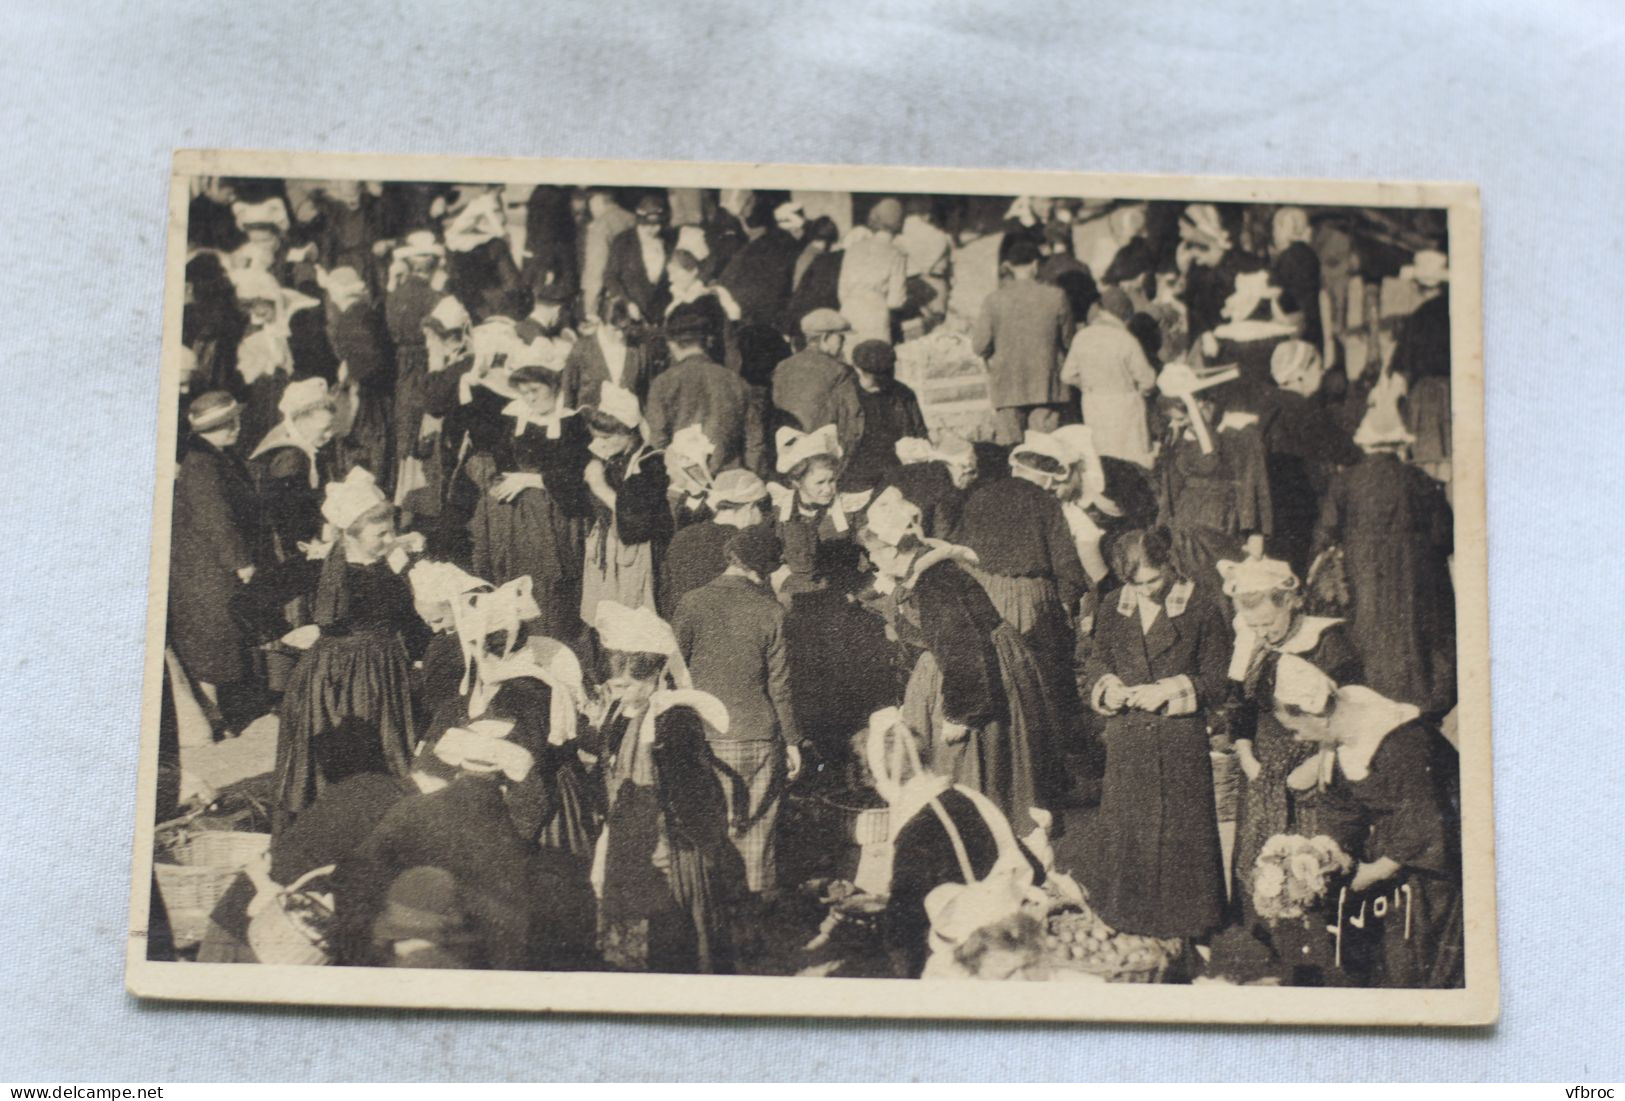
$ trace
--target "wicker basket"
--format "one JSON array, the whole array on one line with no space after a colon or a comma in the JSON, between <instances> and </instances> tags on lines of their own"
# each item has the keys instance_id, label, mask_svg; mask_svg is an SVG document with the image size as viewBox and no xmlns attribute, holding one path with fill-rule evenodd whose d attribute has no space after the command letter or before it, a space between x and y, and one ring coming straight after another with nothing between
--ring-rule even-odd
<instances>
[{"instance_id":1,"label":"wicker basket","mask_svg":"<svg viewBox=\"0 0 1625 1101\"><path fill-rule=\"evenodd\" d=\"M331 959L326 937L326 927L333 918L333 896L312 890L312 883L329 875L335 870L335 865L326 865L312 870L285 888L280 890L251 916L246 939L259 962L265 964L312 966L328 964Z\"/></svg>"},{"instance_id":2,"label":"wicker basket","mask_svg":"<svg viewBox=\"0 0 1625 1101\"><path fill-rule=\"evenodd\" d=\"M1234 751L1210 752L1217 817L1219 822L1232 822L1236 820L1239 793L1240 771L1237 757Z\"/></svg>"},{"instance_id":3,"label":"wicker basket","mask_svg":"<svg viewBox=\"0 0 1625 1101\"><path fill-rule=\"evenodd\" d=\"M892 864L889 808L859 805L861 799L856 793L842 792L819 797L831 818L838 819L841 836L859 848L859 861L852 880L866 893L883 894L889 887Z\"/></svg>"},{"instance_id":4,"label":"wicker basket","mask_svg":"<svg viewBox=\"0 0 1625 1101\"><path fill-rule=\"evenodd\" d=\"M858 806L852 793L842 792L832 796L823 796L820 801L837 813L841 819L843 836L859 845L887 842L890 835L889 806Z\"/></svg>"},{"instance_id":5,"label":"wicker basket","mask_svg":"<svg viewBox=\"0 0 1625 1101\"><path fill-rule=\"evenodd\" d=\"M176 831L170 835L168 845L161 837L154 870L176 947L187 948L200 943L206 931L211 913L243 867L251 861L261 858L268 850L270 838L268 834L199 829L194 831Z\"/></svg>"}]
</instances>

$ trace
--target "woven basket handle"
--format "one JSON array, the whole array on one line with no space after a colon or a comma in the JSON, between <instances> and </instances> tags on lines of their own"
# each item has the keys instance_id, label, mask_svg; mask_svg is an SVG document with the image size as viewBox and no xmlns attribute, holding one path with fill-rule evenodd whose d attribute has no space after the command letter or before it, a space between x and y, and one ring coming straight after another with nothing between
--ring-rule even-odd
<instances>
[{"instance_id":1,"label":"woven basket handle","mask_svg":"<svg viewBox=\"0 0 1625 1101\"><path fill-rule=\"evenodd\" d=\"M336 864L329 864L312 869L281 890L279 894L288 895L297 893L307 886L310 882L321 877L332 874L336 871Z\"/></svg>"}]
</instances>

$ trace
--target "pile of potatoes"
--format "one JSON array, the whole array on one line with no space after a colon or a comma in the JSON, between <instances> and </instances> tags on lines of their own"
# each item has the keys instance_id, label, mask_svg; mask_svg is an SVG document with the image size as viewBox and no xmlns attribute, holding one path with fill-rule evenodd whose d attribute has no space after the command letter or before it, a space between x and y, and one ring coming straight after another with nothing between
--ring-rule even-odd
<instances>
[{"instance_id":1,"label":"pile of potatoes","mask_svg":"<svg viewBox=\"0 0 1625 1101\"><path fill-rule=\"evenodd\" d=\"M1051 914L1046 921L1045 951L1057 964L1080 968L1110 977L1154 972L1163 968L1180 949L1179 941L1116 932L1085 906L1082 910L1070 909Z\"/></svg>"}]
</instances>

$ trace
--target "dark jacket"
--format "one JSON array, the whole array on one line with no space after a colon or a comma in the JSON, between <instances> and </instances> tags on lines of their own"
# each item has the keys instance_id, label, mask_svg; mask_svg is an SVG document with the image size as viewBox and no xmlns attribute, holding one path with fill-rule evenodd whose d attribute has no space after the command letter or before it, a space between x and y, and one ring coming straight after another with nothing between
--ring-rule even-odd
<instances>
[{"instance_id":1,"label":"dark jacket","mask_svg":"<svg viewBox=\"0 0 1625 1101\"><path fill-rule=\"evenodd\" d=\"M587 335L575 341L566 359L560 399L566 407L579 408L598 405L602 385L610 378L601 343L595 336ZM648 348L641 344L628 343L620 385L634 394L642 404L646 400L652 372Z\"/></svg>"},{"instance_id":2,"label":"dark jacket","mask_svg":"<svg viewBox=\"0 0 1625 1101\"><path fill-rule=\"evenodd\" d=\"M824 252L813 258L795 287L785 311L783 330L793 335L800 333L800 322L808 313L823 308L839 310L839 284L844 251Z\"/></svg>"},{"instance_id":3,"label":"dark jacket","mask_svg":"<svg viewBox=\"0 0 1625 1101\"><path fill-rule=\"evenodd\" d=\"M769 587L741 576L724 575L682 597L673 624L682 653L697 687L717 697L728 708L730 723L726 738L739 741L780 740L796 745L800 740L792 706L785 629L785 611Z\"/></svg>"},{"instance_id":4,"label":"dark jacket","mask_svg":"<svg viewBox=\"0 0 1625 1101\"><path fill-rule=\"evenodd\" d=\"M656 322L663 316L669 296L669 286L663 268L656 280L650 281L643 259L641 242L635 226L618 235L611 243L604 278L604 292L620 295L636 305L645 321ZM669 233L662 233L663 254L669 259L674 240Z\"/></svg>"},{"instance_id":5,"label":"dark jacket","mask_svg":"<svg viewBox=\"0 0 1625 1101\"><path fill-rule=\"evenodd\" d=\"M686 593L704 586L722 575L727 565L724 547L739 529L707 519L685 526L677 532L670 543L663 565L663 581L659 589L659 610L662 617L670 620L675 613L680 600Z\"/></svg>"},{"instance_id":6,"label":"dark jacket","mask_svg":"<svg viewBox=\"0 0 1625 1101\"><path fill-rule=\"evenodd\" d=\"M176 475L170 553L169 605L170 641L191 675L209 683L232 683L247 675L244 640L227 607L241 585L237 570L268 564L268 546L262 533L259 503L243 461L200 438L190 439Z\"/></svg>"},{"instance_id":7,"label":"dark jacket","mask_svg":"<svg viewBox=\"0 0 1625 1101\"><path fill-rule=\"evenodd\" d=\"M999 287L985 300L971 336L975 352L988 359L990 400L996 409L1055 403L1064 399L1059 376L1060 368L1075 327L1068 299L1059 288L1031 280L1012 280Z\"/></svg>"},{"instance_id":8,"label":"dark jacket","mask_svg":"<svg viewBox=\"0 0 1625 1101\"><path fill-rule=\"evenodd\" d=\"M925 438L928 429L913 389L893 379L880 379L877 390L871 391L857 387L861 415L859 435L855 445L849 450L840 474L839 487L843 493L871 489L881 484L889 473L902 465L896 453L896 443L904 437Z\"/></svg>"},{"instance_id":9,"label":"dark jacket","mask_svg":"<svg viewBox=\"0 0 1625 1101\"><path fill-rule=\"evenodd\" d=\"M645 410L652 447L665 448L678 430L697 423L715 447L708 464L711 472L740 467L760 470L765 436L760 414L741 377L702 355L693 355L669 367L651 383Z\"/></svg>"},{"instance_id":10,"label":"dark jacket","mask_svg":"<svg viewBox=\"0 0 1625 1101\"><path fill-rule=\"evenodd\" d=\"M803 243L785 231L774 228L739 249L718 279L741 307L743 323L759 323L782 329L786 325L785 309L791 297L794 268Z\"/></svg>"},{"instance_id":11,"label":"dark jacket","mask_svg":"<svg viewBox=\"0 0 1625 1101\"><path fill-rule=\"evenodd\" d=\"M1232 648L1231 627L1217 603L1185 583L1159 599L1160 610L1146 633L1134 601L1108 597L1097 615L1093 646L1079 686L1100 711L1100 683L1110 673L1130 688L1177 677L1187 677L1192 691L1162 712L1127 710L1106 717L1103 737L1107 750L1096 854L1082 877L1092 904L1110 925L1122 931L1160 937L1198 936L1213 929L1221 919L1225 896L1205 711L1221 703L1229 691L1227 671ZM1182 607L1176 593L1188 598Z\"/></svg>"},{"instance_id":12,"label":"dark jacket","mask_svg":"<svg viewBox=\"0 0 1625 1101\"><path fill-rule=\"evenodd\" d=\"M775 421L772 427L788 426L809 433L828 424L835 424L843 454L851 455L862 430L862 410L855 374L846 365L816 348L809 347L789 357L774 368L770 382Z\"/></svg>"},{"instance_id":13,"label":"dark jacket","mask_svg":"<svg viewBox=\"0 0 1625 1101\"><path fill-rule=\"evenodd\" d=\"M438 792L410 795L393 806L358 850L340 865L338 909L351 946L370 940L371 924L384 907L389 888L398 876L416 866L438 867L454 875L480 947L480 961L487 967L519 970L531 965L530 927L532 912L529 848L513 828L500 786L484 778L460 777Z\"/></svg>"}]
</instances>

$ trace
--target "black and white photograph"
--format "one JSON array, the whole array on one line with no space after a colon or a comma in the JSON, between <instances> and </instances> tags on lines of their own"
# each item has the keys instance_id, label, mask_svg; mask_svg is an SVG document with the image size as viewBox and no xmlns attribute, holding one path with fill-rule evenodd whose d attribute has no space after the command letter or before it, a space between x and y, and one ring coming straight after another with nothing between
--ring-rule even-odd
<instances>
[{"instance_id":1,"label":"black and white photograph","mask_svg":"<svg viewBox=\"0 0 1625 1101\"><path fill-rule=\"evenodd\" d=\"M1472 186L934 170L197 152L176 154L172 192L128 985L162 999L647 1013L1485 1025L1499 1007L1491 806L1478 197Z\"/></svg>"}]
</instances>

